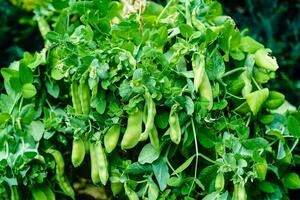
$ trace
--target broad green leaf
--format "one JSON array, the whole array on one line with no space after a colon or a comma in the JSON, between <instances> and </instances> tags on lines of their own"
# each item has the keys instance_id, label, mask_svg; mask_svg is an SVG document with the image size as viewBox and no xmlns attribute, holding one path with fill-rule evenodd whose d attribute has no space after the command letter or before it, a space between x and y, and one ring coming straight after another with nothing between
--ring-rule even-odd
<instances>
[{"instance_id":1,"label":"broad green leaf","mask_svg":"<svg viewBox=\"0 0 300 200\"><path fill-rule=\"evenodd\" d=\"M157 152L150 143L148 144L146 144L141 151L138 158L138 162L141 164L145 164L146 163L150 164L154 162L159 156L159 154Z\"/></svg>"},{"instance_id":2,"label":"broad green leaf","mask_svg":"<svg viewBox=\"0 0 300 200\"><path fill-rule=\"evenodd\" d=\"M216 48L211 54L206 57L206 67L205 65L206 72L210 80L220 79L225 72L225 66L223 58L220 53Z\"/></svg>"},{"instance_id":3,"label":"broad green leaf","mask_svg":"<svg viewBox=\"0 0 300 200\"><path fill-rule=\"evenodd\" d=\"M51 76L54 80L58 80L57 81L62 79L64 76L65 75L61 73L58 69L54 68L51 70Z\"/></svg>"},{"instance_id":4,"label":"broad green leaf","mask_svg":"<svg viewBox=\"0 0 300 200\"><path fill-rule=\"evenodd\" d=\"M152 163L152 168L157 181L160 189L162 191L166 189L168 180L170 176L168 168L166 161L163 157L158 158L156 161Z\"/></svg>"},{"instance_id":5,"label":"broad green leaf","mask_svg":"<svg viewBox=\"0 0 300 200\"><path fill-rule=\"evenodd\" d=\"M249 149L252 150L264 149L268 147L269 146L269 142L266 139L259 137L255 138L253 138L245 140L243 143L244 146Z\"/></svg>"},{"instance_id":6,"label":"broad green leaf","mask_svg":"<svg viewBox=\"0 0 300 200\"><path fill-rule=\"evenodd\" d=\"M264 46L252 38L248 36L246 36L241 38L240 49L244 51L245 52L250 53L254 53L258 50L263 48Z\"/></svg>"},{"instance_id":7,"label":"broad green leaf","mask_svg":"<svg viewBox=\"0 0 300 200\"><path fill-rule=\"evenodd\" d=\"M169 114L167 111L161 109L156 115L155 118L155 124L156 124L158 128L163 129L167 128L168 124Z\"/></svg>"},{"instance_id":8,"label":"broad green leaf","mask_svg":"<svg viewBox=\"0 0 300 200\"><path fill-rule=\"evenodd\" d=\"M27 98L31 98L36 95L36 91L37 92L35 87L34 85L30 83L27 83L23 85L22 91L23 97L27 99Z\"/></svg>"},{"instance_id":9,"label":"broad green leaf","mask_svg":"<svg viewBox=\"0 0 300 200\"><path fill-rule=\"evenodd\" d=\"M156 200L158 198L159 194L159 189L157 185L152 181L152 180L148 182L148 187L149 185L148 192L148 199L151 200Z\"/></svg>"},{"instance_id":10,"label":"broad green leaf","mask_svg":"<svg viewBox=\"0 0 300 200\"><path fill-rule=\"evenodd\" d=\"M189 38L193 33L193 28L190 26L186 24L182 24L179 26L180 32L185 38Z\"/></svg>"},{"instance_id":11,"label":"broad green leaf","mask_svg":"<svg viewBox=\"0 0 300 200\"><path fill-rule=\"evenodd\" d=\"M269 93L269 90L267 88L263 88L265 89L258 90L254 92L250 93L245 96L247 102L253 114L253 115L257 115L257 114L260 110L262 106L268 97Z\"/></svg>"},{"instance_id":12,"label":"broad green leaf","mask_svg":"<svg viewBox=\"0 0 300 200\"><path fill-rule=\"evenodd\" d=\"M48 82L48 80L45 84L47 89L47 91L52 97L57 98L58 98L60 90L59 86L57 85L59 84Z\"/></svg>"},{"instance_id":13,"label":"broad green leaf","mask_svg":"<svg viewBox=\"0 0 300 200\"><path fill-rule=\"evenodd\" d=\"M32 83L33 79L33 74L30 68L29 68L24 64L21 63L19 67L19 74L21 83L24 84L28 83Z\"/></svg>"},{"instance_id":14,"label":"broad green leaf","mask_svg":"<svg viewBox=\"0 0 300 200\"><path fill-rule=\"evenodd\" d=\"M300 137L300 125L297 119L294 117L290 115L288 118L287 123L287 127L290 135L297 137Z\"/></svg>"},{"instance_id":15,"label":"broad green leaf","mask_svg":"<svg viewBox=\"0 0 300 200\"><path fill-rule=\"evenodd\" d=\"M171 175L174 175L180 173L190 166L190 165L195 157L195 155L192 156L188 159L174 171Z\"/></svg>"},{"instance_id":16,"label":"broad green leaf","mask_svg":"<svg viewBox=\"0 0 300 200\"><path fill-rule=\"evenodd\" d=\"M2 125L7 123L9 121L10 117L11 116L7 113L0 113L0 126L2 126Z\"/></svg>"},{"instance_id":17,"label":"broad green leaf","mask_svg":"<svg viewBox=\"0 0 300 200\"><path fill-rule=\"evenodd\" d=\"M300 179L298 174L293 172L291 173L290 173L284 176L283 180L284 184L285 187L289 189L300 189Z\"/></svg>"},{"instance_id":18,"label":"broad green leaf","mask_svg":"<svg viewBox=\"0 0 300 200\"><path fill-rule=\"evenodd\" d=\"M269 193L274 193L275 191L275 187L274 189L273 183L266 181L261 181L263 182L259 182L259 189L264 192Z\"/></svg>"},{"instance_id":19,"label":"broad green leaf","mask_svg":"<svg viewBox=\"0 0 300 200\"><path fill-rule=\"evenodd\" d=\"M40 121L32 121L29 127L29 130L32 135L34 139L34 140L38 142L43 136L43 134L45 130L45 125Z\"/></svg>"}]
</instances>

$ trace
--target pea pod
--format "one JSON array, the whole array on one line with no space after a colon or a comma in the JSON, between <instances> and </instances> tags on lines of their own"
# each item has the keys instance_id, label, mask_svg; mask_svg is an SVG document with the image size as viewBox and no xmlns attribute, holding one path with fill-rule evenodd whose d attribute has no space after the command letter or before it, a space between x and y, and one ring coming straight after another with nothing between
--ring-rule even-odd
<instances>
[{"instance_id":1,"label":"pea pod","mask_svg":"<svg viewBox=\"0 0 300 200\"><path fill-rule=\"evenodd\" d=\"M20 196L18 191L17 186L10 186L10 190L11 194L10 197L11 195L11 200L20 200Z\"/></svg>"},{"instance_id":2,"label":"pea pod","mask_svg":"<svg viewBox=\"0 0 300 200\"><path fill-rule=\"evenodd\" d=\"M267 107L269 109L275 109L282 105L283 104L285 100L285 96L282 94L278 92L274 91L270 91L269 96L265 103L265 107Z\"/></svg>"},{"instance_id":3,"label":"pea pod","mask_svg":"<svg viewBox=\"0 0 300 200\"><path fill-rule=\"evenodd\" d=\"M80 101L82 109L82 112L84 115L88 115L90 111L90 89L87 80L87 76L85 73L80 80L79 87L79 93Z\"/></svg>"},{"instance_id":4,"label":"pea pod","mask_svg":"<svg viewBox=\"0 0 300 200\"><path fill-rule=\"evenodd\" d=\"M205 60L204 55L194 54L193 56L192 63L194 74L194 89L197 93L199 90L199 88L203 80L205 69Z\"/></svg>"},{"instance_id":5,"label":"pea pod","mask_svg":"<svg viewBox=\"0 0 300 200\"><path fill-rule=\"evenodd\" d=\"M46 150L46 153L48 153L52 155L53 156L56 163L56 175L58 176L62 176L64 175L64 171L65 165L64 160L60 152L54 149L50 149Z\"/></svg>"},{"instance_id":6,"label":"pea pod","mask_svg":"<svg viewBox=\"0 0 300 200\"><path fill-rule=\"evenodd\" d=\"M175 144L179 144L181 140L181 130L180 126L179 119L178 115L175 110L175 107L173 106L170 113L169 117L170 133L169 131L170 135L171 141L175 143Z\"/></svg>"},{"instance_id":7,"label":"pea pod","mask_svg":"<svg viewBox=\"0 0 300 200\"><path fill-rule=\"evenodd\" d=\"M65 165L64 160L61 153L57 150L53 149L49 149L45 151L53 156L56 163L56 177L58 184L64 193L66 195L74 199L75 195L74 191L72 187L69 182L64 173L64 167Z\"/></svg>"},{"instance_id":8,"label":"pea pod","mask_svg":"<svg viewBox=\"0 0 300 200\"><path fill-rule=\"evenodd\" d=\"M64 194L72 198L73 200L75 196L75 193L68 179L64 176L57 176L57 179L58 183Z\"/></svg>"},{"instance_id":9,"label":"pea pod","mask_svg":"<svg viewBox=\"0 0 300 200\"><path fill-rule=\"evenodd\" d=\"M79 91L78 89L78 85L74 80L71 85L71 93L73 106L76 114L82 114L82 111L80 99L78 91Z\"/></svg>"},{"instance_id":10,"label":"pea pod","mask_svg":"<svg viewBox=\"0 0 300 200\"><path fill-rule=\"evenodd\" d=\"M125 192L129 200L139 200L139 198L137 194L130 188L129 188L127 184L126 183L124 184Z\"/></svg>"},{"instance_id":11,"label":"pea pod","mask_svg":"<svg viewBox=\"0 0 300 200\"><path fill-rule=\"evenodd\" d=\"M96 184L100 182L99 172L98 169L98 165L96 157L96 148L94 143L90 143L90 151L91 167L91 178L93 183Z\"/></svg>"},{"instance_id":12,"label":"pea pod","mask_svg":"<svg viewBox=\"0 0 300 200\"><path fill-rule=\"evenodd\" d=\"M56 200L55 194L54 193L48 185L45 185L41 188L47 197L47 200Z\"/></svg>"},{"instance_id":13,"label":"pea pod","mask_svg":"<svg viewBox=\"0 0 300 200\"><path fill-rule=\"evenodd\" d=\"M80 166L84 159L85 155L85 145L82 139L80 138L73 140L73 144L71 158L73 166L76 167Z\"/></svg>"},{"instance_id":14,"label":"pea pod","mask_svg":"<svg viewBox=\"0 0 300 200\"><path fill-rule=\"evenodd\" d=\"M111 127L110 128L106 133L104 137L104 144L106 152L111 153L116 147L117 146L120 134L121 126L116 124Z\"/></svg>"},{"instance_id":15,"label":"pea pod","mask_svg":"<svg viewBox=\"0 0 300 200\"><path fill-rule=\"evenodd\" d=\"M221 172L217 174L215 182L215 189L220 192L224 189L224 184L225 182L223 172L222 174Z\"/></svg>"},{"instance_id":16,"label":"pea pod","mask_svg":"<svg viewBox=\"0 0 300 200\"><path fill-rule=\"evenodd\" d=\"M208 77L206 72L204 72L203 79L202 83L201 83L199 88L200 96L205 98L208 102L207 110L211 110L213 106L213 95L211 85Z\"/></svg>"},{"instance_id":17,"label":"pea pod","mask_svg":"<svg viewBox=\"0 0 300 200\"><path fill-rule=\"evenodd\" d=\"M155 126L156 125L154 125L151 131L149 137L150 135L150 140L151 144L157 152L160 152L160 143L157 130Z\"/></svg>"},{"instance_id":18,"label":"pea pod","mask_svg":"<svg viewBox=\"0 0 300 200\"><path fill-rule=\"evenodd\" d=\"M95 147L96 157L98 168L100 180L103 185L106 185L107 182L109 177L107 163L106 155L101 143L99 142L98 142Z\"/></svg>"},{"instance_id":19,"label":"pea pod","mask_svg":"<svg viewBox=\"0 0 300 200\"><path fill-rule=\"evenodd\" d=\"M39 188L33 187L31 190L32 195L33 199L34 200L47 200L47 197L45 193Z\"/></svg>"},{"instance_id":20,"label":"pea pod","mask_svg":"<svg viewBox=\"0 0 300 200\"><path fill-rule=\"evenodd\" d=\"M113 194L114 197L119 194L122 190L123 189L123 185L120 181L120 174L114 170L113 171L112 169L110 178L111 186L111 190Z\"/></svg>"},{"instance_id":21,"label":"pea pod","mask_svg":"<svg viewBox=\"0 0 300 200\"><path fill-rule=\"evenodd\" d=\"M234 191L232 200L247 200L247 196L246 191L244 185L244 181L240 181L239 183L234 183Z\"/></svg>"},{"instance_id":22,"label":"pea pod","mask_svg":"<svg viewBox=\"0 0 300 200\"><path fill-rule=\"evenodd\" d=\"M142 120L143 118L142 113L140 110L136 112L129 115L127 123L127 127L121 142L121 148L124 149L130 149L136 146L139 141L142 129Z\"/></svg>"},{"instance_id":23,"label":"pea pod","mask_svg":"<svg viewBox=\"0 0 300 200\"><path fill-rule=\"evenodd\" d=\"M145 99L146 99L147 113L147 118L145 126L145 130L144 131L141 135L140 137L140 141L143 141L147 139L149 134L151 131L154 125L154 121L156 113L155 103L152 98L149 92L146 92Z\"/></svg>"}]
</instances>

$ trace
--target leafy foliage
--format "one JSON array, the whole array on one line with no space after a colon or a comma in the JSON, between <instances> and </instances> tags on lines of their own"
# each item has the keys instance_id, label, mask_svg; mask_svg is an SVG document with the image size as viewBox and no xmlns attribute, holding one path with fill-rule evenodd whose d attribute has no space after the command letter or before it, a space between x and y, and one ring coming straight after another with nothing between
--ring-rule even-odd
<instances>
[{"instance_id":1,"label":"leafy foliage","mask_svg":"<svg viewBox=\"0 0 300 200\"><path fill-rule=\"evenodd\" d=\"M222 14L222 5L215 1L170 1L164 6L150 1L133 4L109 0L103 1L48 1L36 7L35 13L41 33L45 40L45 48L36 54L25 53L22 59L1 70L6 92L0 95L0 173L0 194L15 196L21 193L25 199L55 196L59 198L79 198L82 193L98 198L99 186L106 188L108 194L117 198L142 199L247 199L263 198L270 199L288 199L288 189L299 189L300 181L297 171L287 171L290 166L299 165L299 155L294 153L299 141L300 112L286 101L283 95L266 87L270 79L274 79L278 66L276 59L268 54L272 51L237 29L234 20Z\"/></svg>"}]
</instances>

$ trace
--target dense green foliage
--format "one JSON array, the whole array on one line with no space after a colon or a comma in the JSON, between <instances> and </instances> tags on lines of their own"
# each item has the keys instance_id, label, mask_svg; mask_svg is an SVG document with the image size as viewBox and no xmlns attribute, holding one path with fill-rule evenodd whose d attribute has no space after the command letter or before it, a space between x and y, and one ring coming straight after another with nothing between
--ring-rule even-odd
<instances>
[{"instance_id":1,"label":"dense green foliage","mask_svg":"<svg viewBox=\"0 0 300 200\"><path fill-rule=\"evenodd\" d=\"M289 199L288 190L300 189L300 179L293 167L300 164L300 156L294 151L298 146L300 134L300 112L285 101L284 95L268 88L270 81L275 80L278 65L276 59L270 55L271 50L248 36L246 31L240 32L231 18L223 15L221 5L215 1L170 1L164 6L151 2L131 5L113 1L53 1L37 5L35 12L38 25L45 42L43 50L33 54L25 53L22 59L1 70L6 91L0 95L0 194L2 199L86 199L90 196L100 200L99 194L125 199L187 199Z\"/></svg>"}]
</instances>

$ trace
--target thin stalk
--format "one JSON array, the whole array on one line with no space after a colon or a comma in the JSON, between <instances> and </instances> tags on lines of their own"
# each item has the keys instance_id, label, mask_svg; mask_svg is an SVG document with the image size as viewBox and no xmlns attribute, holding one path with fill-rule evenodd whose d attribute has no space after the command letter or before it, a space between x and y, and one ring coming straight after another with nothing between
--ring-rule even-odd
<instances>
[{"instance_id":1,"label":"thin stalk","mask_svg":"<svg viewBox=\"0 0 300 200\"><path fill-rule=\"evenodd\" d=\"M223 78L239 71L247 70L246 69L246 67L241 67L234 69L227 72L222 75L222 79Z\"/></svg>"}]
</instances>

